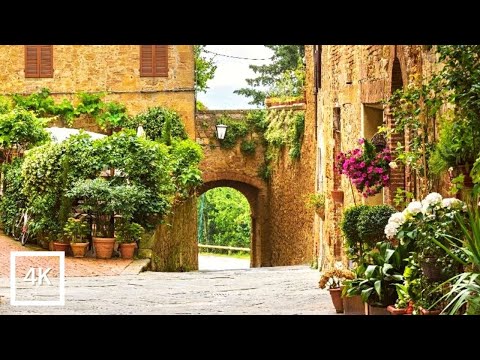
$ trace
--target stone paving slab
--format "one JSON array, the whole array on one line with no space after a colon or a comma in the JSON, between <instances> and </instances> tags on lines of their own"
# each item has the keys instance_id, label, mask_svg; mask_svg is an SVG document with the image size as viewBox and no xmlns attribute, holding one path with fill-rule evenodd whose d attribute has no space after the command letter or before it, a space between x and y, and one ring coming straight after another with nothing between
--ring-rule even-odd
<instances>
[{"instance_id":1,"label":"stone paving slab","mask_svg":"<svg viewBox=\"0 0 480 360\"><path fill-rule=\"evenodd\" d=\"M87 277L74 277L66 278L66 303L64 307L10 307L8 279L0 277L0 296L5 296L5 303L0 306L0 314L239 314L243 315L254 314L335 314L328 291L318 288L319 272L306 266L261 268L250 269L208 272L168 273L143 272L137 275L130 275Z\"/></svg>"}]
</instances>

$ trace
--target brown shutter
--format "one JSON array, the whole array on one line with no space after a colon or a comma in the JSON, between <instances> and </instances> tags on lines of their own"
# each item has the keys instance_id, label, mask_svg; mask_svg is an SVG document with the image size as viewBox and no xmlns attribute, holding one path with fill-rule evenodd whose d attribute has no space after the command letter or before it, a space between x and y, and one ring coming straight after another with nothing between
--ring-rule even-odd
<instances>
[{"instance_id":1,"label":"brown shutter","mask_svg":"<svg viewBox=\"0 0 480 360\"><path fill-rule=\"evenodd\" d=\"M168 45L141 45L140 48L140 76L145 77L168 77Z\"/></svg>"},{"instance_id":2,"label":"brown shutter","mask_svg":"<svg viewBox=\"0 0 480 360\"><path fill-rule=\"evenodd\" d=\"M150 77L154 76L153 61L153 47L155 46L149 45L144 45L140 46L140 76L149 77Z\"/></svg>"},{"instance_id":3,"label":"brown shutter","mask_svg":"<svg viewBox=\"0 0 480 360\"><path fill-rule=\"evenodd\" d=\"M155 76L166 77L168 76L168 45L156 45L154 46L155 50L155 58L154 56L155 64Z\"/></svg>"},{"instance_id":4,"label":"brown shutter","mask_svg":"<svg viewBox=\"0 0 480 360\"><path fill-rule=\"evenodd\" d=\"M37 46L25 46L25 77L28 78L35 78L39 77L39 62L40 60L38 55Z\"/></svg>"},{"instance_id":5,"label":"brown shutter","mask_svg":"<svg viewBox=\"0 0 480 360\"><path fill-rule=\"evenodd\" d=\"M25 46L25 78L40 78L53 77L53 46L49 45L37 45L33 46Z\"/></svg>"},{"instance_id":6,"label":"brown shutter","mask_svg":"<svg viewBox=\"0 0 480 360\"><path fill-rule=\"evenodd\" d=\"M53 46L49 45L41 45L43 46L39 46L40 60L39 77L45 78L48 77L53 77Z\"/></svg>"}]
</instances>

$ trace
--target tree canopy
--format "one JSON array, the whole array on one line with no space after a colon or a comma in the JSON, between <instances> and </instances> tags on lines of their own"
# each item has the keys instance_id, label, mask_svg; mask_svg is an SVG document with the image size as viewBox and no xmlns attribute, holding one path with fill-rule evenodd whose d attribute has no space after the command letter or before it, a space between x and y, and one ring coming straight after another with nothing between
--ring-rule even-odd
<instances>
[{"instance_id":1,"label":"tree canopy","mask_svg":"<svg viewBox=\"0 0 480 360\"><path fill-rule=\"evenodd\" d=\"M262 106L267 96L299 96L303 90L304 74L305 70L303 61L305 53L304 45L264 45L275 53L271 57L272 63L264 65L252 65L248 66L259 76L245 80L250 87L235 90L234 93L251 98L250 104ZM258 89L266 86L266 90Z\"/></svg>"}]
</instances>

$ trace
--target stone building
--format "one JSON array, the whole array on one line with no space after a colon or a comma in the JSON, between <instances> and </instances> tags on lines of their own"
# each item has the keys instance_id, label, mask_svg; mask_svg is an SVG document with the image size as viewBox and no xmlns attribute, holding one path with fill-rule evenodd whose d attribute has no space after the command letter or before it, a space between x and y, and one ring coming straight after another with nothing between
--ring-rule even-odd
<instances>
[{"instance_id":1,"label":"stone building","mask_svg":"<svg viewBox=\"0 0 480 360\"><path fill-rule=\"evenodd\" d=\"M342 45L323 46L306 46L306 52L313 55L306 60L313 62L315 84L314 89L316 110L309 114L314 118L317 130L316 190L326 195L326 215L324 220L316 218L315 236L318 240L318 257L320 266L344 259L339 224L344 209L354 204L391 204L397 188L412 190L414 179L401 167L391 170L391 185L375 196L365 199L351 185L348 179L334 170L336 155L341 151L347 151L358 146L358 139L363 137L370 139L377 132L378 126L392 126L392 118L383 102L396 90L404 87L413 82L422 81L426 74L431 73L435 63L435 54L433 49L418 45L373 45L351 46ZM396 135L387 140L387 145L394 149L398 142L405 144L405 135ZM333 189L343 191L343 202L334 203L331 193Z\"/></svg>"},{"instance_id":2,"label":"stone building","mask_svg":"<svg viewBox=\"0 0 480 360\"><path fill-rule=\"evenodd\" d=\"M129 112L135 114L153 106L165 106L178 112L184 121L188 134L193 138L195 133L194 126L195 97L194 88L194 54L192 45L35 45L16 45L12 46L2 45L0 49L0 62L2 69L0 76L0 94L22 93L27 94L36 92L42 88L48 88L57 99L67 98L73 101L77 92L106 92L106 100L116 100L126 105ZM85 124L74 124L75 127L86 127Z\"/></svg>"}]
</instances>

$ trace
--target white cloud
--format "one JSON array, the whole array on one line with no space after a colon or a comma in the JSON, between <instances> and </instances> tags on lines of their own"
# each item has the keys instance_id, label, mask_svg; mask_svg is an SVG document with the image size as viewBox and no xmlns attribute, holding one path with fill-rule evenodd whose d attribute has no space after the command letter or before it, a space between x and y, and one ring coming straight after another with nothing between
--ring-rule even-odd
<instances>
[{"instance_id":1,"label":"white cloud","mask_svg":"<svg viewBox=\"0 0 480 360\"><path fill-rule=\"evenodd\" d=\"M215 61L217 65L217 70L214 78L208 83L209 87L206 93L201 93L196 97L210 109L231 109L252 108L256 106L248 105L250 99L233 93L233 91L247 86L245 79L250 78L255 76L254 72L249 68L250 64L260 65L270 63L269 59L274 52L262 45L207 45L206 50L222 54L241 57L267 59L266 61L258 61L229 58L222 56L215 56Z\"/></svg>"}]
</instances>

